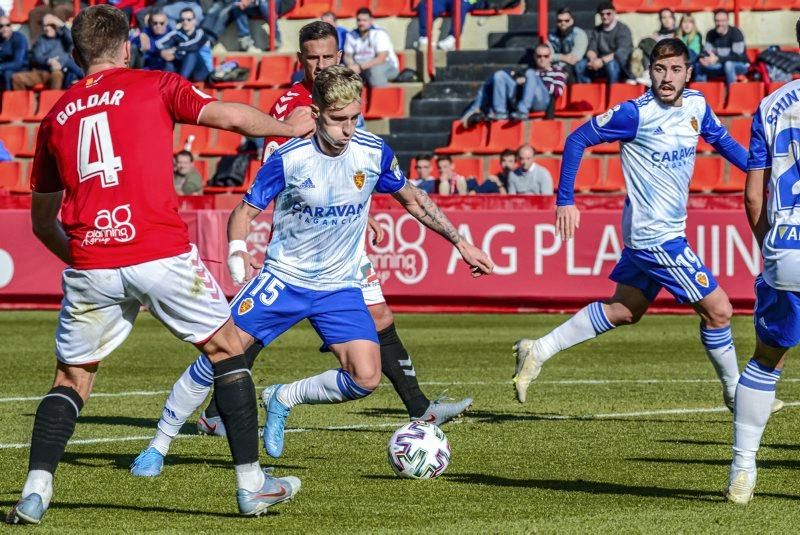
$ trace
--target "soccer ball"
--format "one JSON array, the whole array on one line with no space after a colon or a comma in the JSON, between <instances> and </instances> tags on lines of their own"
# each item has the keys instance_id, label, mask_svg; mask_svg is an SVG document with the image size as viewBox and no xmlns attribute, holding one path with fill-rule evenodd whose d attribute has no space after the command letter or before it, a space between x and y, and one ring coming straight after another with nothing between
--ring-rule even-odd
<instances>
[{"instance_id":1,"label":"soccer ball","mask_svg":"<svg viewBox=\"0 0 800 535\"><path fill-rule=\"evenodd\" d=\"M449 464L451 453L449 442L440 428L433 424L422 421L412 421L398 429L388 441L388 457L389 463L396 474L402 478L425 479L434 479L443 473Z\"/></svg>"}]
</instances>

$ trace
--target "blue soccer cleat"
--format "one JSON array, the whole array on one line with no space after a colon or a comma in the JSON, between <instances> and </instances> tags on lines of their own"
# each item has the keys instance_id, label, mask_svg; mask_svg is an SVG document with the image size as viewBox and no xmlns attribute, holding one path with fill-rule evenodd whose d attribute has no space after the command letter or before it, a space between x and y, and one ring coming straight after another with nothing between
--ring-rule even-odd
<instances>
[{"instance_id":1,"label":"blue soccer cleat","mask_svg":"<svg viewBox=\"0 0 800 535\"><path fill-rule=\"evenodd\" d=\"M156 448L149 447L140 453L136 458L131 465L131 475L138 477L157 477L163 471L164 457Z\"/></svg>"},{"instance_id":2,"label":"blue soccer cleat","mask_svg":"<svg viewBox=\"0 0 800 535\"><path fill-rule=\"evenodd\" d=\"M267 412L267 417L262 436L263 444L266 451L269 455L276 458L281 456L284 445L284 436L285 422L291 410L278 400L276 396L277 392L284 385L278 384L266 387L262 393L262 403Z\"/></svg>"},{"instance_id":3,"label":"blue soccer cleat","mask_svg":"<svg viewBox=\"0 0 800 535\"><path fill-rule=\"evenodd\" d=\"M301 482L299 478L293 476L289 476L282 478L275 478L270 475L270 469L265 469L266 481L260 490L256 492L251 492L240 488L237 491L237 500L240 514L248 516L259 516L267 511L268 508L279 503L290 500L296 495L300 488Z\"/></svg>"},{"instance_id":4,"label":"blue soccer cleat","mask_svg":"<svg viewBox=\"0 0 800 535\"><path fill-rule=\"evenodd\" d=\"M5 521L10 524L39 524L46 510L40 495L36 493L32 493L25 497L21 498L11 510Z\"/></svg>"}]
</instances>

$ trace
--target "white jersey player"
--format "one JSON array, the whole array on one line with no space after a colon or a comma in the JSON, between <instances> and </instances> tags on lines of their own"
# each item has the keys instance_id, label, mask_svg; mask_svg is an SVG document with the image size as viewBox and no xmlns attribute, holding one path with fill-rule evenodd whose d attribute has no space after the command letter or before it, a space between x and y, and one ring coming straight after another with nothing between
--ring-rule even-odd
<instances>
[{"instance_id":1,"label":"white jersey player","mask_svg":"<svg viewBox=\"0 0 800 535\"><path fill-rule=\"evenodd\" d=\"M756 482L756 466L755 459L776 393L776 385L781 375L786 351L800 343L800 162L797 157L800 141L800 81L792 81L763 99L753 117L746 187L746 212L754 235L761 246L764 270L755 280L756 303L754 313L756 347L739 380L734 408L734 432L733 455L726 494L728 500L740 504L750 503ZM800 19L795 29L800 43ZM765 188L768 197L764 203Z\"/></svg>"}]
</instances>

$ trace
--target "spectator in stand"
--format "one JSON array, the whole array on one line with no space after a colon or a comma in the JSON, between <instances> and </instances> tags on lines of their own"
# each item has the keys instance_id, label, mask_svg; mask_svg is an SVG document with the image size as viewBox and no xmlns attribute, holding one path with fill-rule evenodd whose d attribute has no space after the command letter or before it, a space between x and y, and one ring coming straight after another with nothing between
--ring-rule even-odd
<instances>
[{"instance_id":1,"label":"spectator in stand","mask_svg":"<svg viewBox=\"0 0 800 535\"><path fill-rule=\"evenodd\" d=\"M462 116L461 123L466 126L480 119L484 113L489 120L506 120L509 116L508 109L510 104L514 109L510 115L513 120L524 120L528 118L531 111L543 111L565 92L567 78L566 74L560 67L552 65L552 51L548 45L541 43L535 49L535 68L528 68L524 73L512 70L498 70L484 84L471 104Z\"/></svg>"},{"instance_id":2,"label":"spectator in stand","mask_svg":"<svg viewBox=\"0 0 800 535\"><path fill-rule=\"evenodd\" d=\"M356 13L357 28L347 34L344 49L344 62L351 69L362 76L368 85L372 87L384 87L399 74L399 62L388 33L384 30L374 25L371 11L365 7L361 7Z\"/></svg>"},{"instance_id":3,"label":"spectator in stand","mask_svg":"<svg viewBox=\"0 0 800 535\"><path fill-rule=\"evenodd\" d=\"M65 22L74 16L74 4L73 0L40 0L37 4L29 13L28 18L28 22L30 33L30 38L32 42L36 42L44 32L44 19L46 15L54 15Z\"/></svg>"},{"instance_id":4,"label":"spectator in stand","mask_svg":"<svg viewBox=\"0 0 800 535\"><path fill-rule=\"evenodd\" d=\"M156 42L156 46L161 50L161 56L166 62L166 70L170 72L177 72L183 77L193 82L198 81L204 81L209 75L212 68L209 38L201 28L197 28L197 20L192 9L186 8L181 13L181 22L179 28L168 33Z\"/></svg>"},{"instance_id":5,"label":"spectator in stand","mask_svg":"<svg viewBox=\"0 0 800 535\"><path fill-rule=\"evenodd\" d=\"M649 58L653 49L658 41L667 38L671 38L675 36L676 30L676 20L674 12L668 8L662 8L659 12L659 29L653 34L641 40L637 47L632 52L630 63L630 75L636 82L649 87L651 84L650 76L645 72L649 70Z\"/></svg>"},{"instance_id":6,"label":"spectator in stand","mask_svg":"<svg viewBox=\"0 0 800 535\"><path fill-rule=\"evenodd\" d=\"M609 83L616 83L629 78L627 69L633 49L632 35L628 26L618 20L616 11L612 2L604 1L598 5L597 12L601 18L601 24L595 27L590 35L588 48L585 58L578 62L575 67L577 82L582 83L590 83L594 78L605 77Z\"/></svg>"},{"instance_id":7,"label":"spectator in stand","mask_svg":"<svg viewBox=\"0 0 800 535\"><path fill-rule=\"evenodd\" d=\"M429 154L421 154L416 157L415 168L417 174L417 178L408 180L414 185L427 193L434 193L436 190L436 182L432 174L433 157Z\"/></svg>"},{"instance_id":8,"label":"spectator in stand","mask_svg":"<svg viewBox=\"0 0 800 535\"><path fill-rule=\"evenodd\" d=\"M164 38L170 30L168 17L159 8L150 12L146 28L142 31L131 40L132 47L138 51L141 57L141 68L148 70L166 70L168 64L161 54L162 49L158 45L162 38Z\"/></svg>"},{"instance_id":9,"label":"spectator in stand","mask_svg":"<svg viewBox=\"0 0 800 535\"><path fill-rule=\"evenodd\" d=\"M676 37L684 42L689 50L690 60L695 74L697 71L697 63L702 52L703 45L701 36L697 28L692 14L687 13L682 16L679 27L676 33Z\"/></svg>"},{"instance_id":10,"label":"spectator in stand","mask_svg":"<svg viewBox=\"0 0 800 535\"><path fill-rule=\"evenodd\" d=\"M155 0L152 4L136 13L136 18L139 28L146 27L147 17L153 10L159 9L163 11L169 19L170 27L175 27L179 26L181 13L185 9L190 9L194 12L198 25L202 23L205 15L202 7L198 1L190 0ZM203 0L204 3L209 4L208 0ZM209 3L216 4L216 1ZM148 0L147 4L152 3Z\"/></svg>"},{"instance_id":11,"label":"spectator in stand","mask_svg":"<svg viewBox=\"0 0 800 535\"><path fill-rule=\"evenodd\" d=\"M588 36L584 30L576 26L574 19L568 6L558 9L556 16L556 29L548 35L549 44L553 53L553 63L564 71L567 75L567 79L570 84L575 82L575 65L584 58L588 45Z\"/></svg>"},{"instance_id":12,"label":"spectator in stand","mask_svg":"<svg viewBox=\"0 0 800 535\"><path fill-rule=\"evenodd\" d=\"M517 154L520 166L509 175L508 184L508 194L529 194L552 195L554 190L552 177L549 171L545 168L535 163L534 159L535 153L531 145L526 144L520 147Z\"/></svg>"},{"instance_id":13,"label":"spectator in stand","mask_svg":"<svg viewBox=\"0 0 800 535\"><path fill-rule=\"evenodd\" d=\"M746 52L746 47L743 34L740 29L729 24L729 13L724 9L714 10L714 20L715 28L707 33L705 47L698 62L698 68L695 74L696 81L705 81L710 77L725 77L726 86L734 83L738 75L746 73L749 67L749 62Z\"/></svg>"},{"instance_id":14,"label":"spectator in stand","mask_svg":"<svg viewBox=\"0 0 800 535\"><path fill-rule=\"evenodd\" d=\"M84 75L71 56L72 44L71 32L62 20L53 15L47 14L44 18L44 32L34 44L31 55L31 70L18 72L12 75L11 80L13 89L18 90L31 89L39 84L43 84L50 89L62 89L68 87Z\"/></svg>"},{"instance_id":15,"label":"spectator in stand","mask_svg":"<svg viewBox=\"0 0 800 535\"><path fill-rule=\"evenodd\" d=\"M203 179L197 170L194 166L194 157L190 151L184 150L175 155L174 169L174 173L173 177L175 190L178 195L198 195L202 194L203 186Z\"/></svg>"},{"instance_id":16,"label":"spectator in stand","mask_svg":"<svg viewBox=\"0 0 800 535\"><path fill-rule=\"evenodd\" d=\"M259 18L269 22L269 0L239 0L234 6L232 13L239 37L239 43L242 50L256 51L261 52L254 45L250 30L248 21L249 17ZM281 16L294 8L296 2L293 0L290 1L285 0L276 2L276 18ZM281 37L276 19L275 24L275 35L276 47L281 47Z\"/></svg>"},{"instance_id":17,"label":"spectator in stand","mask_svg":"<svg viewBox=\"0 0 800 535\"><path fill-rule=\"evenodd\" d=\"M342 51L347 38L348 30L342 26L338 25L338 20L336 16L333 12L329 11L322 14L320 18L321 21L326 22L335 28L337 33L339 50Z\"/></svg>"},{"instance_id":18,"label":"spectator in stand","mask_svg":"<svg viewBox=\"0 0 800 535\"><path fill-rule=\"evenodd\" d=\"M501 153L500 157L501 171L496 175L489 175L483 183L479 185L475 192L479 194L493 194L495 193L504 194L508 193L509 176L513 173L517 166L516 159L516 152L510 149L506 149Z\"/></svg>"},{"instance_id":19,"label":"spectator in stand","mask_svg":"<svg viewBox=\"0 0 800 535\"><path fill-rule=\"evenodd\" d=\"M8 16L4 15L0 17L0 91L7 90L12 88L11 79L12 75L27 68L28 42L24 35L17 31L12 31L11 22Z\"/></svg>"},{"instance_id":20,"label":"spectator in stand","mask_svg":"<svg viewBox=\"0 0 800 535\"><path fill-rule=\"evenodd\" d=\"M449 51L455 50L456 41L455 36L455 27L453 15L454 5L456 0L432 0L433 17L439 17L448 12L451 17L451 22L449 34L443 39L438 42L437 46L440 50ZM416 7L419 25L419 38L417 42L418 49L426 51L428 44L427 11L427 2L423 0L418 3ZM461 18L460 31L462 31L469 11L483 7L485 2L482 0L460 0L461 10Z\"/></svg>"},{"instance_id":21,"label":"spectator in stand","mask_svg":"<svg viewBox=\"0 0 800 535\"><path fill-rule=\"evenodd\" d=\"M439 180L438 193L442 195L454 195L458 194L462 195L467 194L467 182L464 176L457 173L451 157L447 155L438 156L437 165L439 172Z\"/></svg>"}]
</instances>

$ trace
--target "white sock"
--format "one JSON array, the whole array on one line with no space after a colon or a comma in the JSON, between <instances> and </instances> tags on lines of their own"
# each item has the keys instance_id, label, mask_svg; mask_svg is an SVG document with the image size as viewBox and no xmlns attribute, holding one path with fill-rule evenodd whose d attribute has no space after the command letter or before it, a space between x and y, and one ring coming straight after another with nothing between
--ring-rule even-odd
<instances>
[{"instance_id":1,"label":"white sock","mask_svg":"<svg viewBox=\"0 0 800 535\"><path fill-rule=\"evenodd\" d=\"M211 363L205 355L200 355L184 372L174 385L164 407L161 418L158 423L158 430L150 445L163 455L167 454L172 440L179 432L181 428L187 420L203 403L211 389L213 382L213 368Z\"/></svg>"},{"instance_id":2,"label":"white sock","mask_svg":"<svg viewBox=\"0 0 800 535\"><path fill-rule=\"evenodd\" d=\"M289 408L299 404L333 404L362 398L370 394L372 390L367 390L356 383L349 373L341 369L329 370L318 375L283 385L277 393L277 399Z\"/></svg>"},{"instance_id":3,"label":"white sock","mask_svg":"<svg viewBox=\"0 0 800 535\"><path fill-rule=\"evenodd\" d=\"M258 462L257 462L247 464L237 465L235 467L237 483L237 487L252 492L257 492L262 488L265 482L265 475Z\"/></svg>"},{"instance_id":4,"label":"white sock","mask_svg":"<svg viewBox=\"0 0 800 535\"><path fill-rule=\"evenodd\" d=\"M730 326L716 329L711 329L707 328L701 324L700 330L701 340L708 356L719 378L729 397L734 397L739 379L738 365L735 347L733 341Z\"/></svg>"},{"instance_id":5,"label":"white sock","mask_svg":"<svg viewBox=\"0 0 800 535\"><path fill-rule=\"evenodd\" d=\"M608 320L602 302L593 302L579 311L568 320L543 337L538 339L536 343L536 353L542 363L561 351L591 339L616 327Z\"/></svg>"},{"instance_id":6,"label":"white sock","mask_svg":"<svg viewBox=\"0 0 800 535\"><path fill-rule=\"evenodd\" d=\"M22 490L21 496L25 497L33 493L39 494L41 496L45 510L49 507L53 491L53 474L44 470L31 470L28 474L26 481Z\"/></svg>"},{"instance_id":7,"label":"white sock","mask_svg":"<svg viewBox=\"0 0 800 535\"><path fill-rule=\"evenodd\" d=\"M759 363L755 359L751 359L748 363L740 378L735 397L734 410L734 424L733 463L734 469L755 470L755 457L760 445L761 438L771 413L772 404L776 396L776 385L782 370L771 369Z\"/></svg>"}]
</instances>

